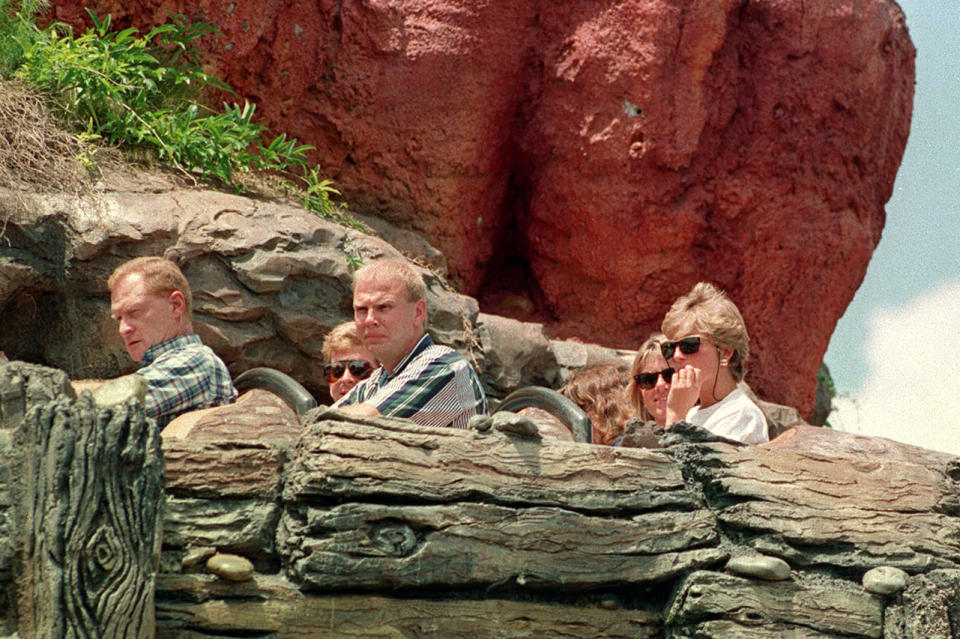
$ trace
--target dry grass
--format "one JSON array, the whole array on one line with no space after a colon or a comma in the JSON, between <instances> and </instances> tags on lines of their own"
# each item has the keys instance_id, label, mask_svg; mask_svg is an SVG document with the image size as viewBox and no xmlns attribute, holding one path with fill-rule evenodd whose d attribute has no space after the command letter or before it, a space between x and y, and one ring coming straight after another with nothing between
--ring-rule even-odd
<instances>
[{"instance_id":1,"label":"dry grass","mask_svg":"<svg viewBox=\"0 0 960 639\"><path fill-rule=\"evenodd\" d=\"M75 136L65 131L53 117L41 97L31 92L19 83L5 82L0 84L0 186L17 189L27 188L36 191L77 191L92 180L91 172L82 161L89 153Z\"/></svg>"}]
</instances>

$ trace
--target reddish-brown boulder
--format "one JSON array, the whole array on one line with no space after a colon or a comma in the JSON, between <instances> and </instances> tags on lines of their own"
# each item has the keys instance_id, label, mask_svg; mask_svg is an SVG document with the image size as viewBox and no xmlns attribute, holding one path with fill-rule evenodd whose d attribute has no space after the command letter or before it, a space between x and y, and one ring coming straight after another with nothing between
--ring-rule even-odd
<instances>
[{"instance_id":1,"label":"reddish-brown boulder","mask_svg":"<svg viewBox=\"0 0 960 639\"><path fill-rule=\"evenodd\" d=\"M672 299L703 278L725 286L744 313L754 341L750 383L762 397L812 411L816 371L836 323L861 281L884 224L884 211L907 138L912 105L914 52L900 8L891 0L657 0L538 2L454 0L388 0L228 3L205 0L157 0L135 3L105 0L82 3L124 25L148 26L175 12L216 23L223 35L205 41L210 68L259 106L261 121L317 147L317 160L357 211L377 214L425 233L446 255L452 276L493 312L502 299L531 298L536 316L553 321L557 333L633 347L655 327ZM76 0L57 1L56 16L75 23L83 17Z\"/></svg>"}]
</instances>

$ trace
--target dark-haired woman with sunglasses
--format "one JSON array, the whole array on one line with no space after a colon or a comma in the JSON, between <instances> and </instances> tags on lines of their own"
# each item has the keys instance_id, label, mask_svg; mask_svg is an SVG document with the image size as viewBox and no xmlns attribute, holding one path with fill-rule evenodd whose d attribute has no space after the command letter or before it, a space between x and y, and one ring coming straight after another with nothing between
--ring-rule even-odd
<instances>
[{"instance_id":1,"label":"dark-haired woman with sunglasses","mask_svg":"<svg viewBox=\"0 0 960 639\"><path fill-rule=\"evenodd\" d=\"M745 375L749 349L749 339L743 318L733 301L711 284L701 281L686 295L676 300L664 318L662 328L667 338L660 346L662 356L675 371L667 400L666 424L671 424L682 420L701 427L717 435L747 444L759 444L769 440L766 420L760 409L738 385Z\"/></svg>"},{"instance_id":2,"label":"dark-haired woman with sunglasses","mask_svg":"<svg viewBox=\"0 0 960 639\"><path fill-rule=\"evenodd\" d=\"M352 389L356 384L370 376L378 366L375 358L362 344L353 321L349 321L336 326L326 337L322 346L322 353L325 361L324 372L332 400L336 401Z\"/></svg>"},{"instance_id":3,"label":"dark-haired woman with sunglasses","mask_svg":"<svg viewBox=\"0 0 960 639\"><path fill-rule=\"evenodd\" d=\"M635 407L639 418L646 422L655 422L660 429L666 425L667 402L673 371L661 354L660 344L667 339L662 333L656 332L641 344L633 361L631 369L631 379L627 388L627 392Z\"/></svg>"}]
</instances>

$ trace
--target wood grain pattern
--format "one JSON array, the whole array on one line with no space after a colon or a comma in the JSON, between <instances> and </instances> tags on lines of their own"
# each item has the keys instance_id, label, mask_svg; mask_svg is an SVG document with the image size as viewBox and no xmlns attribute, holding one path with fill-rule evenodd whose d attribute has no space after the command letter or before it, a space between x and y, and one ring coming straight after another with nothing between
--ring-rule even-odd
<instances>
[{"instance_id":1,"label":"wood grain pattern","mask_svg":"<svg viewBox=\"0 0 960 639\"><path fill-rule=\"evenodd\" d=\"M936 463L940 456L934 454L929 464L920 464L915 451L908 450L886 456L866 457L839 447L835 457L827 456L824 442L817 451L740 447L715 443L690 445L683 453L685 471L702 483L707 500L726 529L749 535L755 548L802 565L827 565L866 569L880 565L896 566L912 572L960 566L960 521L952 505L958 492L954 481L947 473L949 465Z\"/></svg>"},{"instance_id":2,"label":"wood grain pattern","mask_svg":"<svg viewBox=\"0 0 960 639\"><path fill-rule=\"evenodd\" d=\"M159 551L159 513L162 502L163 466L155 424L146 420L139 405L131 403L107 409L95 406L87 394L74 402L66 398L31 407L16 434L16 488L18 545L22 554L18 602L20 638L45 638L99 636L141 638L154 635L154 585L155 557Z\"/></svg>"},{"instance_id":3,"label":"wood grain pattern","mask_svg":"<svg viewBox=\"0 0 960 639\"><path fill-rule=\"evenodd\" d=\"M736 627L763 628L767 633L778 627L785 630L791 627L810 630L832 636L880 638L883 627L883 600L847 582L823 579L812 581L797 579L773 582L747 579L723 573L699 571L690 575L683 583L667 618L667 625L672 629L686 628L685 636L703 636L699 627L701 623L724 619L726 631L731 631ZM706 635L717 637L752 635L731 633L730 635L714 634ZM785 633L772 636L792 636Z\"/></svg>"},{"instance_id":4,"label":"wood grain pattern","mask_svg":"<svg viewBox=\"0 0 960 639\"><path fill-rule=\"evenodd\" d=\"M570 605L492 599L394 598L376 595L320 596L302 593L280 577L258 575L254 581L237 584L224 582L208 575L165 575L158 578L157 639L175 639L247 636L266 637L272 639L395 639L399 637L450 639L531 639L537 637L563 637L571 639L653 639L662 636L662 623L656 611L631 609L604 609L593 603Z\"/></svg>"},{"instance_id":5,"label":"wood grain pattern","mask_svg":"<svg viewBox=\"0 0 960 639\"><path fill-rule=\"evenodd\" d=\"M703 511L661 512L621 519L593 516L553 507L514 508L476 503L437 506L393 506L374 504L346 504L328 509L305 507L285 512L279 535L281 552L288 560L288 577L311 588L415 588L429 586L469 587L514 584L533 589L578 590L604 585L641 584L665 580L698 567L718 564L726 559L726 553L715 547L718 542L713 516Z\"/></svg>"},{"instance_id":6,"label":"wood grain pattern","mask_svg":"<svg viewBox=\"0 0 960 639\"><path fill-rule=\"evenodd\" d=\"M642 511L663 508L697 508L697 499L687 491L677 465L664 453L638 449L621 449L553 440L528 439L492 430L484 433L466 430L421 427L404 420L339 421L323 418L337 412L330 411L306 426L286 475L284 499L289 502L334 499L402 499L408 502L485 501L502 504L559 505L580 510L604 512Z\"/></svg>"}]
</instances>

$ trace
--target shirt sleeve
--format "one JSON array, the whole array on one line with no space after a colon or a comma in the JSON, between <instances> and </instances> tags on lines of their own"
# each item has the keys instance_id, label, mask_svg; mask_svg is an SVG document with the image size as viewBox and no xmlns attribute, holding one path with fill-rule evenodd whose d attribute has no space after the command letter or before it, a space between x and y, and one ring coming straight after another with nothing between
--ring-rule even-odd
<instances>
[{"instance_id":1,"label":"shirt sleeve","mask_svg":"<svg viewBox=\"0 0 960 639\"><path fill-rule=\"evenodd\" d=\"M226 373L210 363L203 353L192 352L181 356L177 355L159 360L137 371L147 381L147 390L144 405L145 413L156 420L162 426L181 413L200 408L218 405L231 401L236 395L228 376L224 379Z\"/></svg>"},{"instance_id":2,"label":"shirt sleeve","mask_svg":"<svg viewBox=\"0 0 960 639\"><path fill-rule=\"evenodd\" d=\"M338 404L343 405L360 402L374 406L383 415L409 418L421 425L466 427L466 421L484 407L483 397L478 398L470 375L469 364L455 354L434 359L421 366L409 366L374 392L368 392L363 400L352 393ZM358 385L354 390L362 392Z\"/></svg>"}]
</instances>

